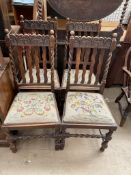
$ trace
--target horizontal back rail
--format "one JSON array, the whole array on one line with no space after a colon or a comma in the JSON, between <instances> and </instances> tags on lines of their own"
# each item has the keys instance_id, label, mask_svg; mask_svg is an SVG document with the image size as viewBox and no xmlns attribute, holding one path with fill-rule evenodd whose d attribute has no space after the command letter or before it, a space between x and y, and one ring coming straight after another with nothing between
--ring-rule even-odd
<instances>
[{"instance_id":1,"label":"horizontal back rail","mask_svg":"<svg viewBox=\"0 0 131 175\"><path fill-rule=\"evenodd\" d=\"M23 15L21 15L20 18L21 19L20 22L21 26L23 29L34 30L40 30L44 31L48 30L46 31L50 30L48 31L52 30L56 31L57 29L57 22L55 21L47 20L49 21L39 20L29 20L25 19L25 21Z\"/></svg>"}]
</instances>

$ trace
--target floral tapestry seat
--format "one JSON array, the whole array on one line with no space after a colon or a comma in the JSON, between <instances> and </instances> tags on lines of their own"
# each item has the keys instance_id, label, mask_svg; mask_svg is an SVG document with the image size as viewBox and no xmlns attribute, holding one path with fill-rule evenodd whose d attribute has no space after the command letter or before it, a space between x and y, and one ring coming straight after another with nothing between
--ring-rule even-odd
<instances>
[{"instance_id":1,"label":"floral tapestry seat","mask_svg":"<svg viewBox=\"0 0 131 175\"><path fill-rule=\"evenodd\" d=\"M25 124L42 123L57 123L59 122L58 113L55 100L54 94L50 92L21 92L17 94L10 108L6 118L4 122L4 125L15 124Z\"/></svg>"},{"instance_id":2,"label":"floral tapestry seat","mask_svg":"<svg viewBox=\"0 0 131 175\"><path fill-rule=\"evenodd\" d=\"M58 75L57 70L54 70L54 83L55 89L60 88L59 78ZM36 83L37 83L36 69L34 69L36 68L32 69L33 82ZM47 74L48 82L50 85L51 81L51 69L47 69ZM44 83L44 80L43 69L40 69L40 83ZM26 82L26 83L30 83L29 72L29 70L27 70L25 74Z\"/></svg>"},{"instance_id":3,"label":"floral tapestry seat","mask_svg":"<svg viewBox=\"0 0 131 175\"><path fill-rule=\"evenodd\" d=\"M67 82L67 78L68 70L67 69L65 70L64 71L62 84L62 88L66 88ZM75 78L75 71L76 73L75 69L71 69L70 76L70 84L74 84ZM79 70L78 79L78 80L77 84L81 84L83 70ZM85 79L84 85L85 84L87 84L90 71L88 70L86 70ZM96 80L95 74L92 74L91 81L92 86L95 82Z\"/></svg>"},{"instance_id":4,"label":"floral tapestry seat","mask_svg":"<svg viewBox=\"0 0 131 175\"><path fill-rule=\"evenodd\" d=\"M67 95L65 110L65 114L63 120L63 122L70 123L78 123L91 124L106 124L110 125L115 124L115 120L114 120L112 115L102 95L97 93L78 92L69 92Z\"/></svg>"}]
</instances>

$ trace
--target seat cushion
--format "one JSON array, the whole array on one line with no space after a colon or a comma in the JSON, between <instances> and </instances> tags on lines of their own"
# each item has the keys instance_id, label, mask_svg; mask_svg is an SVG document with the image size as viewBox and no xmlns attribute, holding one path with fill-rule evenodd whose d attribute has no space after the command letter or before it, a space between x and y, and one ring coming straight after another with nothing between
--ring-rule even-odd
<instances>
[{"instance_id":1,"label":"seat cushion","mask_svg":"<svg viewBox=\"0 0 131 175\"><path fill-rule=\"evenodd\" d=\"M62 88L66 88L67 82L67 76L68 72L67 68L64 72L62 82ZM70 84L74 84L75 78L75 69L71 69L70 80ZM83 70L79 70L78 79L78 80L77 84L81 84ZM85 84L87 84L89 75L89 70L86 70L85 79L84 85ZM96 78L94 74L92 74L91 80L91 84L94 84L96 80Z\"/></svg>"},{"instance_id":2,"label":"seat cushion","mask_svg":"<svg viewBox=\"0 0 131 175\"><path fill-rule=\"evenodd\" d=\"M69 92L67 95L65 110L65 114L63 120L63 122L76 123L85 123L90 124L88 123L99 124L111 124L115 123L115 122L111 113L102 95L97 93L78 92Z\"/></svg>"},{"instance_id":3,"label":"seat cushion","mask_svg":"<svg viewBox=\"0 0 131 175\"><path fill-rule=\"evenodd\" d=\"M54 94L50 92L21 92L17 94L10 108L6 118L4 122L4 124L18 124L39 123L56 123L59 121L57 108L56 107L55 101Z\"/></svg>"},{"instance_id":4,"label":"seat cushion","mask_svg":"<svg viewBox=\"0 0 131 175\"><path fill-rule=\"evenodd\" d=\"M60 86L58 74L56 70L54 70L54 82L55 88L60 88ZM33 81L35 83L37 83L36 69L32 69ZM48 83L51 83L51 69L47 69L47 71ZM44 83L44 80L43 69L40 69L40 82L43 83ZM28 69L25 75L26 81L28 83L30 83L29 71Z\"/></svg>"}]
</instances>

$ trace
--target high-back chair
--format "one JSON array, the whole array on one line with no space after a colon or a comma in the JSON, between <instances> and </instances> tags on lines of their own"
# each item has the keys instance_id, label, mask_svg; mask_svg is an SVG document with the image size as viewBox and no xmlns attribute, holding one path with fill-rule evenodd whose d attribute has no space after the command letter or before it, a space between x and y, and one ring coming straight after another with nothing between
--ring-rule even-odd
<instances>
[{"instance_id":1,"label":"high-back chair","mask_svg":"<svg viewBox=\"0 0 131 175\"><path fill-rule=\"evenodd\" d=\"M12 104L2 126L6 133L8 142L9 142L10 148L13 152L17 151L15 141L18 139L27 139L32 137L28 135L28 129L49 128L55 128L56 130L59 125L60 121L58 112L56 102L54 95L54 62L55 42L54 31L50 31L50 35L30 34L16 34L8 33L6 39L9 49L9 53L12 65L12 69L14 77L16 88L16 94ZM32 48L38 50L39 46L41 48L43 63L43 67L44 68L40 69L39 64L39 58L36 52L34 63L32 61L31 52ZM27 135L15 136L11 135L10 132L12 130L21 130L23 129L27 131ZM18 63L19 67L16 69L14 62L15 62L12 52L15 48L18 53ZM51 60L51 73L49 78L47 75L47 67L46 60L48 56ZM45 48L48 48L49 52L49 56L46 51L45 53ZM44 137L44 135L37 135L33 137ZM19 78L17 72L18 68L20 73ZM55 133L54 133L49 137L55 137ZM28 69L28 78L27 75L27 67ZM34 75L33 70L35 73Z\"/></svg>"},{"instance_id":2,"label":"high-back chair","mask_svg":"<svg viewBox=\"0 0 131 175\"><path fill-rule=\"evenodd\" d=\"M70 21L68 18L68 21L66 25L66 39L65 50L64 67L64 71L62 81L62 89L65 89L66 87L67 81L66 83L67 78L67 74L68 60L69 57L68 52L69 48L68 43L69 45L70 32L73 31L74 31L74 34L80 36L99 36L99 35L101 28L101 19L100 21L95 23L87 22L82 22ZM81 53L77 52L75 53L75 57L72 62L71 77L71 81L73 84L73 78L75 70L74 70L77 65L78 61L79 54L80 54L80 58L79 63L81 66L83 63L84 57L88 56L88 52L89 53L87 49L83 49L82 48ZM80 68L79 75L81 75L81 70Z\"/></svg>"},{"instance_id":3,"label":"high-back chair","mask_svg":"<svg viewBox=\"0 0 131 175\"><path fill-rule=\"evenodd\" d=\"M122 93L116 98L115 102L119 104L120 111L122 116L120 123L120 126L123 126L124 125L129 113L131 113L131 47L130 47L127 52L126 56L125 57L125 61L123 69L124 73L124 80L122 89ZM122 97L126 96L124 97L126 97L127 106L125 108L121 102Z\"/></svg>"},{"instance_id":4,"label":"high-back chair","mask_svg":"<svg viewBox=\"0 0 131 175\"><path fill-rule=\"evenodd\" d=\"M57 65L57 22L56 20L52 20L50 19L49 21L39 20L24 20L24 18L22 14L20 17L21 18L20 22L21 26L20 28L20 32L24 34L28 33L45 34L50 34L50 30L53 30L54 31L55 41L55 67L54 74L55 86L54 84L55 89L59 89L60 87L59 79L57 69L56 71ZM39 63L41 64L39 65L43 64L43 62L41 52L41 47L38 51L37 49L37 54L39 54L40 59ZM47 70L47 76L50 76L51 71L49 67ZM47 59L47 64L50 65L51 61L50 59ZM46 48L44 48L44 53L48 53L48 49ZM35 56L35 49L33 49L32 52L32 58L34 54ZM41 77L41 74L40 75Z\"/></svg>"},{"instance_id":5,"label":"high-back chair","mask_svg":"<svg viewBox=\"0 0 131 175\"><path fill-rule=\"evenodd\" d=\"M107 148L107 145L110 140L114 130L116 130L117 126L113 117L103 97L100 93L102 93L105 86L106 80L111 59L112 53L116 46L116 34L114 34L113 38L92 37L88 36L75 36L72 30L69 44L69 56L68 69L67 84L66 88L67 92L65 101L64 112L62 122L62 128L61 132L63 133L64 139L63 137L61 141L61 148L63 148L65 139L64 138L74 137L102 138L102 145L100 150L103 151ZM90 54L88 54L89 56L84 59L83 67L81 76L79 76L79 61L78 61L77 66L75 70L74 80L74 84L72 84L71 79L71 68L75 49L78 53L78 59L80 61L80 56L81 50L86 48ZM67 132L66 131L67 128L95 129L99 130L101 134L75 134ZM95 69L96 55L98 54L99 61L96 68L96 79L94 79L92 83L93 70ZM102 65L105 52L106 52L107 56L105 60L104 67L104 71L100 79L100 72L102 68ZM88 76L86 76L86 65L90 66ZM102 130L108 130L108 134L102 134ZM89 92L89 90L95 90L94 91ZM79 79L79 85L77 83ZM92 52L90 52L92 48Z\"/></svg>"}]
</instances>

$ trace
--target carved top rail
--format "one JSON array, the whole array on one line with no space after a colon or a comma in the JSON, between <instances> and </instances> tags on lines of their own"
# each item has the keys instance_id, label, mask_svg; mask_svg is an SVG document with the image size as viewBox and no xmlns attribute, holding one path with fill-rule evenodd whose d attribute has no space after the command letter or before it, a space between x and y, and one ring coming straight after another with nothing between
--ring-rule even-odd
<instances>
[{"instance_id":1,"label":"carved top rail","mask_svg":"<svg viewBox=\"0 0 131 175\"><path fill-rule=\"evenodd\" d=\"M71 32L72 37L71 35L70 40L70 47L75 48L80 48L78 47L83 48L99 48L108 49L110 48L112 43L112 39L111 38L99 37L81 36L83 37L79 36L74 36L74 32Z\"/></svg>"},{"instance_id":2,"label":"carved top rail","mask_svg":"<svg viewBox=\"0 0 131 175\"><path fill-rule=\"evenodd\" d=\"M26 20L25 18L25 21L23 15L21 15L20 18L21 19L20 22L21 26L23 29L38 30L44 30L42 31L47 30L57 30L57 22L55 21L51 21L37 20Z\"/></svg>"},{"instance_id":3,"label":"carved top rail","mask_svg":"<svg viewBox=\"0 0 131 175\"><path fill-rule=\"evenodd\" d=\"M9 44L13 46L44 46L42 47L47 46L49 46L50 40L50 36L48 35L43 35L37 34L39 35L33 34L34 35L30 34L10 34L8 38Z\"/></svg>"},{"instance_id":4,"label":"carved top rail","mask_svg":"<svg viewBox=\"0 0 131 175\"><path fill-rule=\"evenodd\" d=\"M66 30L68 31L72 31L85 32L99 32L101 29L101 22L102 22L100 19L99 23L95 23L83 22L77 22L69 21L66 26Z\"/></svg>"}]
</instances>

